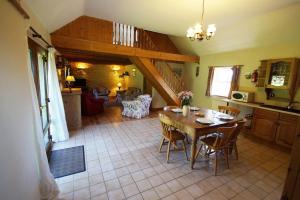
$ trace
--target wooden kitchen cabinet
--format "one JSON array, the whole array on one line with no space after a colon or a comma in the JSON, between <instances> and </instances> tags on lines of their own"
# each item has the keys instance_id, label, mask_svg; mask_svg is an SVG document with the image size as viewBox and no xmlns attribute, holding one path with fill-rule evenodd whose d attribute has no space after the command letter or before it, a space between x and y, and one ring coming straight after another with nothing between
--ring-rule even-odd
<instances>
[{"instance_id":1,"label":"wooden kitchen cabinet","mask_svg":"<svg viewBox=\"0 0 300 200\"><path fill-rule=\"evenodd\" d=\"M251 131L253 135L268 141L290 148L292 147L296 135L300 130L300 117L293 115L279 112L256 108L254 112Z\"/></svg>"},{"instance_id":2,"label":"wooden kitchen cabinet","mask_svg":"<svg viewBox=\"0 0 300 200\"><path fill-rule=\"evenodd\" d=\"M300 58L282 58L280 59L269 59L261 60L261 64L258 69L258 76L256 84L256 87L264 87L266 92L267 99L274 98L273 91L276 90L287 90L289 94L288 100L293 101L295 95L300 84Z\"/></svg>"},{"instance_id":3,"label":"wooden kitchen cabinet","mask_svg":"<svg viewBox=\"0 0 300 200\"><path fill-rule=\"evenodd\" d=\"M275 59L269 60L267 61L266 76L265 82L266 86L266 88L281 89L289 89L295 85L291 84L296 81L298 72L298 59L294 58L287 58L283 59Z\"/></svg>"},{"instance_id":4,"label":"wooden kitchen cabinet","mask_svg":"<svg viewBox=\"0 0 300 200\"><path fill-rule=\"evenodd\" d=\"M268 141L274 141L277 127L276 121L277 122L279 115L277 112L261 109L255 109L254 111L254 115L252 123L252 130L251 130L254 135L260 138L264 139Z\"/></svg>"},{"instance_id":5,"label":"wooden kitchen cabinet","mask_svg":"<svg viewBox=\"0 0 300 200\"><path fill-rule=\"evenodd\" d=\"M295 137L296 134L299 129L299 117L283 113L280 114L280 120L279 118L277 127L276 136L276 143L286 147L291 147L293 144Z\"/></svg>"}]
</instances>

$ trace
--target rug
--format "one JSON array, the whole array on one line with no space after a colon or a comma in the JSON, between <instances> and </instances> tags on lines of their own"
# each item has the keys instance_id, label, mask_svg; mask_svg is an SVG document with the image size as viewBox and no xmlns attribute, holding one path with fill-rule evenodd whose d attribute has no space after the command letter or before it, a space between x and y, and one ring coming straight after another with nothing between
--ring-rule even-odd
<instances>
[{"instance_id":1,"label":"rug","mask_svg":"<svg viewBox=\"0 0 300 200\"><path fill-rule=\"evenodd\" d=\"M84 146L78 146L76 147L75 147L63 149L51 151L50 159L49 163L50 167L50 170L55 178L58 178L66 176L85 171L86 169L85 163Z\"/></svg>"}]
</instances>

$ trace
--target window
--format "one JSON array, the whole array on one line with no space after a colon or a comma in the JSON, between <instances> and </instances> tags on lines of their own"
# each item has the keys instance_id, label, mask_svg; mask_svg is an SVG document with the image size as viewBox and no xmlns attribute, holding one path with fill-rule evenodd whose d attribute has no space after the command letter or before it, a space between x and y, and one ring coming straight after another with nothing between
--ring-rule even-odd
<instances>
[{"instance_id":1,"label":"window","mask_svg":"<svg viewBox=\"0 0 300 200\"><path fill-rule=\"evenodd\" d=\"M231 91L235 91L239 89L239 79L242 65L234 65L236 66L228 67L209 67L208 79L207 83L206 96L221 96L229 98L231 93Z\"/></svg>"},{"instance_id":2,"label":"window","mask_svg":"<svg viewBox=\"0 0 300 200\"><path fill-rule=\"evenodd\" d=\"M230 91L232 79L233 71L231 67L216 67L214 70L211 88L211 95L214 96L221 96L228 97Z\"/></svg>"}]
</instances>

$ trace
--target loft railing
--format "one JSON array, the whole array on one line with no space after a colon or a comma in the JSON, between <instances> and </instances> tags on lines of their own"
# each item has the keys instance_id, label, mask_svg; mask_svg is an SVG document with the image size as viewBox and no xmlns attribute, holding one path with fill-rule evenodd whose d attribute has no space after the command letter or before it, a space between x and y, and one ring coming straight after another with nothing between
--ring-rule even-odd
<instances>
[{"instance_id":1,"label":"loft railing","mask_svg":"<svg viewBox=\"0 0 300 200\"><path fill-rule=\"evenodd\" d=\"M135 45L138 40L138 33L137 29L133 26L119 23L115 22L113 22L113 39L112 43L118 45L133 47L135 47Z\"/></svg>"},{"instance_id":2,"label":"loft railing","mask_svg":"<svg viewBox=\"0 0 300 200\"><path fill-rule=\"evenodd\" d=\"M126 46L130 47L134 47L151 50L158 50L158 49L153 42L146 31L142 29L137 28L133 26L115 22L113 22L113 34L112 43L118 45Z\"/></svg>"}]
</instances>

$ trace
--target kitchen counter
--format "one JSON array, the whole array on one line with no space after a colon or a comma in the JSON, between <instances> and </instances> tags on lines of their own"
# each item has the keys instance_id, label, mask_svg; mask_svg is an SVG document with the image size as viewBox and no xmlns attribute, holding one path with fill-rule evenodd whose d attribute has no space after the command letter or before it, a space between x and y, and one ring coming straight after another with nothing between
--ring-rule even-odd
<instances>
[{"instance_id":1,"label":"kitchen counter","mask_svg":"<svg viewBox=\"0 0 300 200\"><path fill-rule=\"evenodd\" d=\"M238 104L236 105L241 105L254 108L258 108L267 110L274 111L287 114L298 116L300 116L300 113L291 112L278 109L261 106L263 105L263 103L247 102L248 103L236 101L229 99L222 99L222 101L229 103Z\"/></svg>"}]
</instances>

